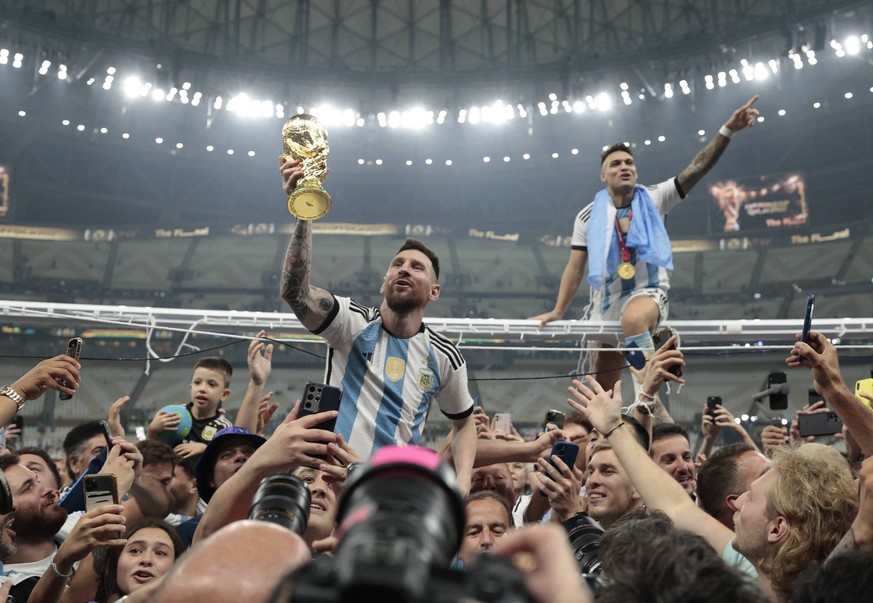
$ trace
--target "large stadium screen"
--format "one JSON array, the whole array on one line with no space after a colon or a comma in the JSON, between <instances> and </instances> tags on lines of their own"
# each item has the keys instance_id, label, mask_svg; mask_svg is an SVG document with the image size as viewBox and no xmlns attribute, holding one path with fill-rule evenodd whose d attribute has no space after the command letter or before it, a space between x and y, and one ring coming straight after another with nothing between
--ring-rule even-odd
<instances>
[{"instance_id":1,"label":"large stadium screen","mask_svg":"<svg viewBox=\"0 0 873 603\"><path fill-rule=\"evenodd\" d=\"M755 230L778 229L808 225L809 218L804 176L800 172L774 175L764 175L752 178L715 182L709 189L712 199L709 212L711 232L735 232Z\"/></svg>"}]
</instances>

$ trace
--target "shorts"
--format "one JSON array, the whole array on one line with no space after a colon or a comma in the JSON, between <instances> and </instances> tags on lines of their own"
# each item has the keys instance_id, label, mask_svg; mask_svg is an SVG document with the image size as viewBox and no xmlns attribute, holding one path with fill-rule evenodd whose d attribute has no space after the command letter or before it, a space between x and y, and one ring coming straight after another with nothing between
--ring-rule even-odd
<instances>
[{"instance_id":1,"label":"shorts","mask_svg":"<svg viewBox=\"0 0 873 603\"><path fill-rule=\"evenodd\" d=\"M629 295L620 299L620 303L612 305L601 317L592 316L592 319L599 320L610 320L619 321L625 309L630 301L635 298L641 296L648 296L655 302L658 307L660 315L659 323L668 319L669 313L669 297L666 291L660 288L645 288L636 290Z\"/></svg>"}]
</instances>

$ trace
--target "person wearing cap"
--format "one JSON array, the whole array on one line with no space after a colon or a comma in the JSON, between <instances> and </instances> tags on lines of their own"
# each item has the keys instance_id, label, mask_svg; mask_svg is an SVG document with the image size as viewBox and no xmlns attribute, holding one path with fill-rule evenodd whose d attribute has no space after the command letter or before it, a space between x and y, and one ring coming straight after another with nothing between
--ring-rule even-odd
<instances>
[{"instance_id":1,"label":"person wearing cap","mask_svg":"<svg viewBox=\"0 0 873 603\"><path fill-rule=\"evenodd\" d=\"M337 411L327 411L298 418L300 400L267 441L253 453L241 466L234 469L220 487L209 491L210 503L200 522L193 540L195 544L230 523L246 518L254 495L261 481L274 474L306 467L305 475L299 474L312 492L311 513L314 509L319 520L309 522L303 536L309 546L331 534L336 510L336 501L349 464L361 460L339 435L317 427L322 423L336 417Z\"/></svg>"},{"instance_id":2,"label":"person wearing cap","mask_svg":"<svg viewBox=\"0 0 873 603\"><path fill-rule=\"evenodd\" d=\"M251 433L247 428L232 426L219 430L208 444L195 468L195 477L200 498L208 504L216 490L245 465L254 452L266 442L265 438ZM186 548L190 547L196 530L203 515L197 515L175 527Z\"/></svg>"}]
</instances>

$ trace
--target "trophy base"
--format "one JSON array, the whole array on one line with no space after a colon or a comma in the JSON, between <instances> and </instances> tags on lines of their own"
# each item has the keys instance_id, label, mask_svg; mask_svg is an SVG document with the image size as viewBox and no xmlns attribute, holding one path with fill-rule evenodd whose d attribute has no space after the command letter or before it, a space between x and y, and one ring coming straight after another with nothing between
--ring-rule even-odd
<instances>
[{"instance_id":1,"label":"trophy base","mask_svg":"<svg viewBox=\"0 0 873 603\"><path fill-rule=\"evenodd\" d=\"M290 213L300 220L312 221L323 217L331 210L332 200L328 193L318 184L299 183L288 199L288 209Z\"/></svg>"}]
</instances>

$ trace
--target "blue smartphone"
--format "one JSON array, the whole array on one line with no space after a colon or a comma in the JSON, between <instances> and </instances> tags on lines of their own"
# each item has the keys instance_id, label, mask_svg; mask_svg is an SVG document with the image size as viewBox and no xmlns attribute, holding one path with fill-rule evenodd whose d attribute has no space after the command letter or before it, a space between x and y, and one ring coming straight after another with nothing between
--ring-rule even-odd
<instances>
[{"instance_id":1,"label":"blue smartphone","mask_svg":"<svg viewBox=\"0 0 873 603\"><path fill-rule=\"evenodd\" d=\"M556 441L553 445L548 457L548 461L553 467L557 468L551 457L555 456L559 458L572 470L579 452L579 446L575 443L564 441ZM546 496L545 492L541 490L540 491L541 496Z\"/></svg>"},{"instance_id":2,"label":"blue smartphone","mask_svg":"<svg viewBox=\"0 0 873 603\"><path fill-rule=\"evenodd\" d=\"M808 344L811 325L815 302L815 294L809 294L807 300L807 304L801 337L801 341ZM801 362L804 361L804 357L800 354L797 359Z\"/></svg>"}]
</instances>

